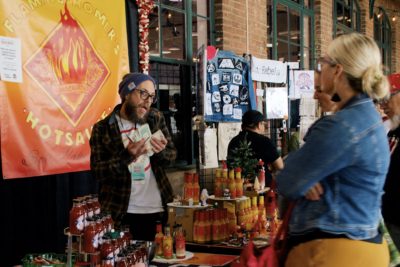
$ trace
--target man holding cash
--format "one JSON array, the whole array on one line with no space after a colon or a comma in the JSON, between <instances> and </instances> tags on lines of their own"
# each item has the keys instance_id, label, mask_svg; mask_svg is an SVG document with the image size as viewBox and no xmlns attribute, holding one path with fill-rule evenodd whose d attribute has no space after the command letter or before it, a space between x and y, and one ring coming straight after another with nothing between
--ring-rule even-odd
<instances>
[{"instance_id":1,"label":"man holding cash","mask_svg":"<svg viewBox=\"0 0 400 267\"><path fill-rule=\"evenodd\" d=\"M156 222L160 221L166 224L167 218L166 204L172 201L173 195L172 187L163 168L176 158L176 151L162 113L151 106L157 99L155 89L155 81L151 76L140 73L130 73L125 75L119 85L119 94L121 98L121 104L117 105L111 114L94 125L90 139L91 155L91 169L100 186L99 198L101 205L102 211L110 212L117 227L129 224L133 239L153 241L156 233Z\"/></svg>"}]
</instances>

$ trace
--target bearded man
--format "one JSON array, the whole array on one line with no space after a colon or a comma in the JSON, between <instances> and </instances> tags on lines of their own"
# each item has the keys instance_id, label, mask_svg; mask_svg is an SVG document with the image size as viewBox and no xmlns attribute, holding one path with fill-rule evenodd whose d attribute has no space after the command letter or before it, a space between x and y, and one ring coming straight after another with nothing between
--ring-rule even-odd
<instances>
[{"instance_id":1,"label":"bearded man","mask_svg":"<svg viewBox=\"0 0 400 267\"><path fill-rule=\"evenodd\" d=\"M157 101L155 89L156 83L151 76L140 73L130 73L125 75L119 85L119 94L122 102L116 106L111 114L94 125L90 141L91 154L90 161L93 174L99 182L99 198L102 210L111 214L117 228L123 225L128 225L134 240L144 240L153 241L156 233L156 226L158 222L166 223L168 214L165 205L173 200L173 191L164 169L168 165L176 158L176 151L162 113L158 110L150 106ZM147 123L152 134L156 132L159 134L143 138L142 130Z\"/></svg>"},{"instance_id":2,"label":"bearded man","mask_svg":"<svg viewBox=\"0 0 400 267\"><path fill-rule=\"evenodd\" d=\"M400 249L400 215L398 207L400 202L400 144L399 146L400 138L400 88L392 85L390 98L381 104L384 111L388 118L384 123L388 122L389 128L388 136L389 140L389 145L391 153L391 160L384 187L385 192L382 198L382 214L390 234L397 248Z\"/></svg>"}]
</instances>

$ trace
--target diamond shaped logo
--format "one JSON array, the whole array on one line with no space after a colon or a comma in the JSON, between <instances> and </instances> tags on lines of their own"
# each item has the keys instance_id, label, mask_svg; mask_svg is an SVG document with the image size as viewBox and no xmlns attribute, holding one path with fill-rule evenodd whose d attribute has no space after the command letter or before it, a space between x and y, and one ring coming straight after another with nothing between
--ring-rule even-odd
<instances>
[{"instance_id":1,"label":"diamond shaped logo","mask_svg":"<svg viewBox=\"0 0 400 267\"><path fill-rule=\"evenodd\" d=\"M83 28L71 15L65 3L65 13L60 12L60 22L48 36L40 48L27 61L23 67L30 77L31 77L59 108L71 124L76 126L87 110L97 93L109 76L110 72L107 66L95 50Z\"/></svg>"}]
</instances>

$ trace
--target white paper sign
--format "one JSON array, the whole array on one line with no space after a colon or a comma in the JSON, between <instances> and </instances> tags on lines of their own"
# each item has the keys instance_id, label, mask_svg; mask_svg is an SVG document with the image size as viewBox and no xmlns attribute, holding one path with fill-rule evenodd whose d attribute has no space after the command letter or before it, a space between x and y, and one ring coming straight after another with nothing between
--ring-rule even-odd
<instances>
[{"instance_id":1,"label":"white paper sign","mask_svg":"<svg viewBox=\"0 0 400 267\"><path fill-rule=\"evenodd\" d=\"M287 62L287 63L289 67L289 69L293 70L295 69L299 69L300 67L300 66L299 62Z\"/></svg>"},{"instance_id":2,"label":"white paper sign","mask_svg":"<svg viewBox=\"0 0 400 267\"><path fill-rule=\"evenodd\" d=\"M206 116L207 115L211 115L213 114L212 107L212 102L211 104L212 100L211 101L212 97L211 93L206 93L205 96L205 101L204 106Z\"/></svg>"},{"instance_id":3,"label":"white paper sign","mask_svg":"<svg viewBox=\"0 0 400 267\"><path fill-rule=\"evenodd\" d=\"M240 132L241 128L241 123L219 123L218 126L218 159L221 160L226 160L227 156L227 151L229 143L233 137L234 137Z\"/></svg>"},{"instance_id":4,"label":"white paper sign","mask_svg":"<svg viewBox=\"0 0 400 267\"><path fill-rule=\"evenodd\" d=\"M216 168L218 167L217 148L217 130L214 128L206 128L204 135L204 158L203 167L206 168Z\"/></svg>"},{"instance_id":5,"label":"white paper sign","mask_svg":"<svg viewBox=\"0 0 400 267\"><path fill-rule=\"evenodd\" d=\"M288 115L288 99L287 88L285 87L281 87L277 88L267 88L266 91L266 113L267 119L282 119L286 117L287 119Z\"/></svg>"},{"instance_id":6,"label":"white paper sign","mask_svg":"<svg viewBox=\"0 0 400 267\"><path fill-rule=\"evenodd\" d=\"M251 69L252 79L256 81L276 83L287 83L287 64L280 61L269 60L265 59L260 59L253 56L252 61Z\"/></svg>"},{"instance_id":7,"label":"white paper sign","mask_svg":"<svg viewBox=\"0 0 400 267\"><path fill-rule=\"evenodd\" d=\"M0 80L4 81L22 83L22 72L21 51L21 43L20 39L0 36Z\"/></svg>"},{"instance_id":8,"label":"white paper sign","mask_svg":"<svg viewBox=\"0 0 400 267\"><path fill-rule=\"evenodd\" d=\"M301 97L298 95L296 95L294 81L294 72L293 70L289 70L289 98L293 99L297 99Z\"/></svg>"}]
</instances>

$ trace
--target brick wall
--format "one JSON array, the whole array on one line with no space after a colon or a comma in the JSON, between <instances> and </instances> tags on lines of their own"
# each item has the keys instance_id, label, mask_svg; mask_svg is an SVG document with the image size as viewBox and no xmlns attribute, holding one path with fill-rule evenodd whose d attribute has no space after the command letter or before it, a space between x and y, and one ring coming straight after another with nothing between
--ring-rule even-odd
<instances>
[{"instance_id":1,"label":"brick wall","mask_svg":"<svg viewBox=\"0 0 400 267\"><path fill-rule=\"evenodd\" d=\"M248 24L246 18L246 0L215 0L215 14L217 45L220 49L233 51L239 55L248 52L257 57L267 58L267 0L247 0L248 4ZM318 57L324 54L333 37L333 0L314 0L315 22L315 36L316 56ZM392 66L393 72L400 72L400 17L394 22L390 20L392 31ZM359 0L361 15L361 32L373 37L373 19L369 19L369 0ZM375 0L375 8L380 6L389 10L400 10L400 1L396 0ZM389 18L391 19L392 12L388 11Z\"/></svg>"},{"instance_id":2,"label":"brick wall","mask_svg":"<svg viewBox=\"0 0 400 267\"><path fill-rule=\"evenodd\" d=\"M315 32L316 54L317 58L323 55L333 38L333 28L332 15L333 17L332 1L322 0L316 0L314 8L315 14Z\"/></svg>"},{"instance_id":3,"label":"brick wall","mask_svg":"<svg viewBox=\"0 0 400 267\"><path fill-rule=\"evenodd\" d=\"M246 14L246 0L215 0L215 14L217 45L220 49L232 51L239 55L245 53L249 53L257 57L267 58L267 51L266 44L267 39L266 0L247 0L247 17Z\"/></svg>"}]
</instances>

